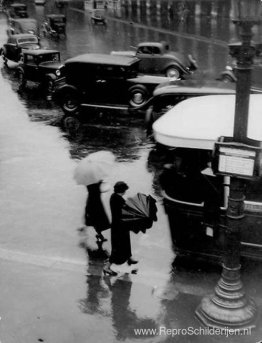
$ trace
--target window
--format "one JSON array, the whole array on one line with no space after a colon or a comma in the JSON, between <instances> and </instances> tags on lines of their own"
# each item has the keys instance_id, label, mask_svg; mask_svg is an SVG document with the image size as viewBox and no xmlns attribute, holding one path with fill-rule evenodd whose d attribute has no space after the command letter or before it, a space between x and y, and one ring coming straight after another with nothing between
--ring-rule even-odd
<instances>
[{"instance_id":1,"label":"window","mask_svg":"<svg viewBox=\"0 0 262 343\"><path fill-rule=\"evenodd\" d=\"M37 45L38 41L36 37L27 37L25 38L21 38L17 40L19 41L17 41L19 44L24 43L36 43Z\"/></svg>"},{"instance_id":2,"label":"window","mask_svg":"<svg viewBox=\"0 0 262 343\"><path fill-rule=\"evenodd\" d=\"M145 54L152 54L152 49L151 47L143 46L138 49L138 53Z\"/></svg>"}]
</instances>

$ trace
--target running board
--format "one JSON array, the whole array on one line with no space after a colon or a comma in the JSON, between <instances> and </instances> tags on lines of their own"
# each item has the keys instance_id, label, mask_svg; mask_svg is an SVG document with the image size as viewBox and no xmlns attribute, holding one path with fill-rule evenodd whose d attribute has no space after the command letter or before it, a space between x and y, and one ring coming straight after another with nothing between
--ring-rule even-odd
<instances>
[{"instance_id":1,"label":"running board","mask_svg":"<svg viewBox=\"0 0 262 343\"><path fill-rule=\"evenodd\" d=\"M85 107L100 108L107 109L124 110L130 111L131 110L136 110L131 108L130 108L127 106L119 106L109 105L105 105L89 104L81 104L81 106Z\"/></svg>"}]
</instances>

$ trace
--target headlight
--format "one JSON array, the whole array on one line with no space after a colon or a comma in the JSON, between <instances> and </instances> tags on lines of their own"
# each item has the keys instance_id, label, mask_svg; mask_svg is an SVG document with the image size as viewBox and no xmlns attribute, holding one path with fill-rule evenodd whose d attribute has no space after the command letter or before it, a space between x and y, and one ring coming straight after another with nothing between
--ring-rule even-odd
<instances>
[{"instance_id":1,"label":"headlight","mask_svg":"<svg viewBox=\"0 0 262 343\"><path fill-rule=\"evenodd\" d=\"M226 70L231 71L234 69L230 66L226 66Z\"/></svg>"},{"instance_id":2,"label":"headlight","mask_svg":"<svg viewBox=\"0 0 262 343\"><path fill-rule=\"evenodd\" d=\"M56 75L59 76L61 75L61 71L60 70L56 70Z\"/></svg>"}]
</instances>

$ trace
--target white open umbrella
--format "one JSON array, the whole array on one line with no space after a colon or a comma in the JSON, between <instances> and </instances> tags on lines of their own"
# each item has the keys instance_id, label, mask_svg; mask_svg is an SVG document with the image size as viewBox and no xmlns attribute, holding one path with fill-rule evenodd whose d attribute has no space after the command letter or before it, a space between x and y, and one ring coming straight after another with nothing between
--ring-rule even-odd
<instances>
[{"instance_id":1,"label":"white open umbrella","mask_svg":"<svg viewBox=\"0 0 262 343\"><path fill-rule=\"evenodd\" d=\"M102 150L94 153L90 154L79 162L75 169L74 174L74 178L77 184L82 185L88 185L96 183L100 181L109 176L114 166L115 158L114 154L109 151Z\"/></svg>"}]
</instances>

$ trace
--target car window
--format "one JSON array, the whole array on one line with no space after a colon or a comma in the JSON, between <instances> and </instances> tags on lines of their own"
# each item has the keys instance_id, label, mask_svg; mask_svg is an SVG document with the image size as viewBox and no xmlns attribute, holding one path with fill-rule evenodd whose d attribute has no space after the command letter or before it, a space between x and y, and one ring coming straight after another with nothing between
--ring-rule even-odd
<instances>
[{"instance_id":1,"label":"car window","mask_svg":"<svg viewBox=\"0 0 262 343\"><path fill-rule=\"evenodd\" d=\"M64 22L64 18L55 18L54 21L56 23L63 23Z\"/></svg>"},{"instance_id":2,"label":"car window","mask_svg":"<svg viewBox=\"0 0 262 343\"><path fill-rule=\"evenodd\" d=\"M152 54L152 47L143 46L138 49L138 53L147 54Z\"/></svg>"},{"instance_id":3,"label":"car window","mask_svg":"<svg viewBox=\"0 0 262 343\"><path fill-rule=\"evenodd\" d=\"M116 77L120 75L121 71L120 67L111 66L103 65L98 65L96 68L96 72L97 78L101 78L101 77L105 78L109 78Z\"/></svg>"},{"instance_id":4,"label":"car window","mask_svg":"<svg viewBox=\"0 0 262 343\"><path fill-rule=\"evenodd\" d=\"M18 39L18 43L38 43L38 41L36 37L27 37L25 38L20 38Z\"/></svg>"},{"instance_id":5,"label":"car window","mask_svg":"<svg viewBox=\"0 0 262 343\"><path fill-rule=\"evenodd\" d=\"M152 47L152 53L155 54L160 54L161 52L159 48L157 47Z\"/></svg>"},{"instance_id":6,"label":"car window","mask_svg":"<svg viewBox=\"0 0 262 343\"><path fill-rule=\"evenodd\" d=\"M50 61L59 61L59 54L53 53L55 54L47 54L39 55L38 58L39 63Z\"/></svg>"}]
</instances>

